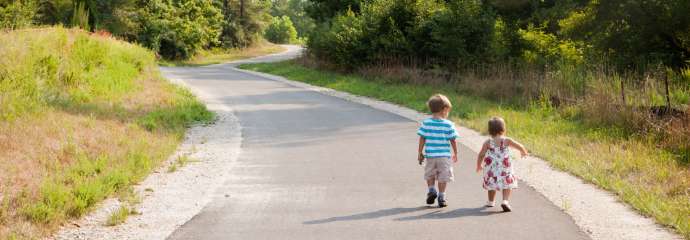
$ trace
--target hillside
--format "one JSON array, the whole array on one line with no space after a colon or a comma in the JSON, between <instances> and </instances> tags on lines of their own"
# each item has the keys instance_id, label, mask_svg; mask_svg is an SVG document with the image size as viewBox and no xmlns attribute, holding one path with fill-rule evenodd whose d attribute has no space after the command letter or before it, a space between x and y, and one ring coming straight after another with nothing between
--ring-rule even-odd
<instances>
[{"instance_id":1,"label":"hillside","mask_svg":"<svg viewBox=\"0 0 690 240\"><path fill-rule=\"evenodd\" d=\"M186 90L172 85L160 77L153 52L142 47L115 39L106 34L94 34L79 30L53 27L21 30L0 33L0 94L0 239L31 239L45 236L70 219L79 217L91 210L95 204L107 197L116 195L122 198L137 199L129 192L130 186L146 175L173 152L182 139L186 127L196 122L212 122L213 114Z\"/></svg>"}]
</instances>

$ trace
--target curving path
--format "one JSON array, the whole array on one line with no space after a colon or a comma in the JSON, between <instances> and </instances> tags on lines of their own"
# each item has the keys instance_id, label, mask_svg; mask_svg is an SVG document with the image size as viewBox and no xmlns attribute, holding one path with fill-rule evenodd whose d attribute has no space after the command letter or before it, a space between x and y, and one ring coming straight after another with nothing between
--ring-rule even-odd
<instances>
[{"instance_id":1,"label":"curving path","mask_svg":"<svg viewBox=\"0 0 690 240\"><path fill-rule=\"evenodd\" d=\"M161 68L164 74L184 81L191 88L221 97L215 103L234 109L242 127L242 152L234 167L226 170L230 176L211 203L200 213L173 233L168 239L456 239L588 239L587 235L580 231L571 218L538 193L523 184L511 200L515 211L511 213L500 213L500 207L484 209L485 193L480 186L480 177L473 172L476 153L464 146L460 146L460 162L456 166L456 181L448 187L449 207L441 209L425 206L424 201L426 187L422 178L423 170L416 162L417 123L393 114L362 105L235 70L234 63L195 68ZM296 56L301 49L290 46L288 52L250 60L254 62L283 60Z\"/></svg>"}]
</instances>

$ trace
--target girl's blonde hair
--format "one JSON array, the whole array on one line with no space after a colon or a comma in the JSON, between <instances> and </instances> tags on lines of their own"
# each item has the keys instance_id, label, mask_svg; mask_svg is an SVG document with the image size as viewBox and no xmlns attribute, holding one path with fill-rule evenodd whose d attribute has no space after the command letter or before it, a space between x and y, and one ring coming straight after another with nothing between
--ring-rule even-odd
<instances>
[{"instance_id":1,"label":"girl's blonde hair","mask_svg":"<svg viewBox=\"0 0 690 240\"><path fill-rule=\"evenodd\" d=\"M491 136L497 136L505 133L506 131L506 126L505 122L502 118L498 117L492 117L488 122L488 131Z\"/></svg>"}]
</instances>

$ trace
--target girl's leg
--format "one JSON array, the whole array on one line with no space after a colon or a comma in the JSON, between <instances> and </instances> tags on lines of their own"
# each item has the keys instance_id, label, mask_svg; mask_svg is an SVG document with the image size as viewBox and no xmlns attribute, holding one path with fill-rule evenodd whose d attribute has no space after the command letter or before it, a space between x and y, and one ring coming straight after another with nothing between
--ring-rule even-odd
<instances>
[{"instance_id":1,"label":"girl's leg","mask_svg":"<svg viewBox=\"0 0 690 240\"><path fill-rule=\"evenodd\" d=\"M488 199L491 203L492 202L495 200L496 192L495 190L489 190L488 193Z\"/></svg>"},{"instance_id":2,"label":"girl's leg","mask_svg":"<svg viewBox=\"0 0 690 240\"><path fill-rule=\"evenodd\" d=\"M503 198L504 202L510 201L509 200L510 196L511 196L512 189L504 189L502 190Z\"/></svg>"}]
</instances>

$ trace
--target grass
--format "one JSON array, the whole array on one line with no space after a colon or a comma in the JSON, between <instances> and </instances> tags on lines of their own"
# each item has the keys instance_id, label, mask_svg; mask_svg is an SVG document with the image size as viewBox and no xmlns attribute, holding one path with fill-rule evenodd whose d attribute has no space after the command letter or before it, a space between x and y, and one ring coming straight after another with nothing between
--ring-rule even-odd
<instances>
[{"instance_id":1,"label":"grass","mask_svg":"<svg viewBox=\"0 0 690 240\"><path fill-rule=\"evenodd\" d=\"M483 98L459 93L449 86L402 83L383 78L367 77L354 74L344 74L308 68L294 61L274 63L265 63L241 65L240 68L282 76L294 80L391 102L405 106L426 113L425 101L434 93L442 93L447 95L455 105L450 117L459 124L487 133L486 121L492 116L502 116L507 120L509 135L521 141L536 155L540 156L556 168L569 172L589 182L614 193L622 200L644 215L654 217L658 223L671 227L687 239L690 239L690 175L690 171L679 156L662 148L658 148L644 136L630 136L625 129L614 127L595 127L583 121L577 109L557 109L552 107L545 101L533 103L527 106L519 106L491 101Z\"/></svg>"},{"instance_id":2,"label":"grass","mask_svg":"<svg viewBox=\"0 0 690 240\"><path fill-rule=\"evenodd\" d=\"M133 211L128 207L124 205L122 206L121 206L115 211L111 213L106 222L107 227L108 226L115 226L125 222L127 218L128 218L130 214L133 214Z\"/></svg>"},{"instance_id":3,"label":"grass","mask_svg":"<svg viewBox=\"0 0 690 240\"><path fill-rule=\"evenodd\" d=\"M255 57L284 51L284 47L267 42L262 42L248 48L238 49L217 49L203 50L190 59L188 60L161 60L159 64L163 66L171 67L176 66L202 66L223 63L236 60Z\"/></svg>"},{"instance_id":4,"label":"grass","mask_svg":"<svg viewBox=\"0 0 690 240\"><path fill-rule=\"evenodd\" d=\"M86 214L105 198L117 196L133 205L137 198L131 194L131 186L141 180L173 153L183 138L185 130L190 124L211 122L215 117L189 91L171 84L160 76L153 53L144 48L108 37L95 35L79 30L55 27L13 31L0 34L0 67L0 204L0 239L39 239L49 235L67 220L80 217Z\"/></svg>"},{"instance_id":5,"label":"grass","mask_svg":"<svg viewBox=\"0 0 690 240\"><path fill-rule=\"evenodd\" d=\"M191 161L191 160L188 155L179 155L175 160L168 168L168 172L174 172L178 170L178 168L185 166L185 165Z\"/></svg>"}]
</instances>

